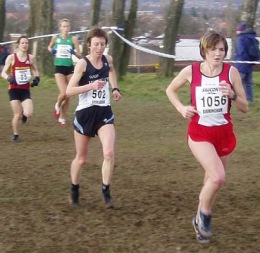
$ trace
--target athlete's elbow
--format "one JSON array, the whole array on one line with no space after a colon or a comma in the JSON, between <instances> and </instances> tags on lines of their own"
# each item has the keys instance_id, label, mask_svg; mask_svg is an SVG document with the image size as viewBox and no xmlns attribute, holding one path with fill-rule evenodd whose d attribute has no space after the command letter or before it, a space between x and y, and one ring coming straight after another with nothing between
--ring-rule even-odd
<instances>
[{"instance_id":1,"label":"athlete's elbow","mask_svg":"<svg viewBox=\"0 0 260 253\"><path fill-rule=\"evenodd\" d=\"M171 92L171 90L169 86L168 86L165 91L167 96L169 96Z\"/></svg>"},{"instance_id":2,"label":"athlete's elbow","mask_svg":"<svg viewBox=\"0 0 260 253\"><path fill-rule=\"evenodd\" d=\"M249 103L247 100L243 108L243 111L241 112L246 113L249 111Z\"/></svg>"},{"instance_id":3,"label":"athlete's elbow","mask_svg":"<svg viewBox=\"0 0 260 253\"><path fill-rule=\"evenodd\" d=\"M249 112L249 107L248 106L245 108L243 108L242 112L245 113Z\"/></svg>"},{"instance_id":4,"label":"athlete's elbow","mask_svg":"<svg viewBox=\"0 0 260 253\"><path fill-rule=\"evenodd\" d=\"M239 108L238 107L239 111L241 111L243 113L247 113L249 111L249 107L248 102L246 105L242 106Z\"/></svg>"}]
</instances>

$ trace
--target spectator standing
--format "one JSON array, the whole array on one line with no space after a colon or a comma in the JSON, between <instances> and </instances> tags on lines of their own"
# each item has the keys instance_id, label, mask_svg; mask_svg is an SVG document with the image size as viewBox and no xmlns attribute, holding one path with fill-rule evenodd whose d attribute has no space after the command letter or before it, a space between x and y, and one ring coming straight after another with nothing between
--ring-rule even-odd
<instances>
[{"instance_id":1,"label":"spectator standing","mask_svg":"<svg viewBox=\"0 0 260 253\"><path fill-rule=\"evenodd\" d=\"M3 67L5 64L6 59L10 53L9 48L10 47L6 44L2 44L1 46L0 44L0 72L2 72L3 68Z\"/></svg>"},{"instance_id":2,"label":"spectator standing","mask_svg":"<svg viewBox=\"0 0 260 253\"><path fill-rule=\"evenodd\" d=\"M245 22L242 22L237 25L236 29L237 37L235 46L235 50L234 61L259 61L259 43L256 37L256 32L251 28L249 28ZM253 81L253 72L254 64L250 63L235 63L234 65L238 70L240 74L242 81L243 86L246 94L247 102L254 102Z\"/></svg>"}]
</instances>

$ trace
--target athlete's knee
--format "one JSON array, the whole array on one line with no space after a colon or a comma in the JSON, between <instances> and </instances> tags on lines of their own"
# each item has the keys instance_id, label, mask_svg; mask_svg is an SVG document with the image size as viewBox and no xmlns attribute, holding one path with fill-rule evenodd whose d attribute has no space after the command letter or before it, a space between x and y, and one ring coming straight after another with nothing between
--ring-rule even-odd
<instances>
[{"instance_id":1,"label":"athlete's knee","mask_svg":"<svg viewBox=\"0 0 260 253\"><path fill-rule=\"evenodd\" d=\"M78 165L81 166L85 165L87 161L86 157L76 157L75 159Z\"/></svg>"},{"instance_id":2,"label":"athlete's knee","mask_svg":"<svg viewBox=\"0 0 260 253\"><path fill-rule=\"evenodd\" d=\"M67 104L69 103L69 98L66 94L65 100L64 98L64 103Z\"/></svg>"},{"instance_id":3,"label":"athlete's knee","mask_svg":"<svg viewBox=\"0 0 260 253\"><path fill-rule=\"evenodd\" d=\"M218 188L222 187L224 185L225 181L225 174L223 171L222 173L218 173L212 180L213 183L218 186Z\"/></svg>"},{"instance_id":4,"label":"athlete's knee","mask_svg":"<svg viewBox=\"0 0 260 253\"><path fill-rule=\"evenodd\" d=\"M13 115L13 119L19 120L21 117L22 116L21 113L14 113Z\"/></svg>"},{"instance_id":5,"label":"athlete's knee","mask_svg":"<svg viewBox=\"0 0 260 253\"><path fill-rule=\"evenodd\" d=\"M22 112L21 117L24 116L28 117L26 118L31 118L33 116L33 112L31 111L23 111L23 114Z\"/></svg>"},{"instance_id":6,"label":"athlete's knee","mask_svg":"<svg viewBox=\"0 0 260 253\"><path fill-rule=\"evenodd\" d=\"M105 160L109 162L114 162L114 150L113 149L109 149L109 150L104 151L104 160Z\"/></svg>"},{"instance_id":7,"label":"athlete's knee","mask_svg":"<svg viewBox=\"0 0 260 253\"><path fill-rule=\"evenodd\" d=\"M60 93L59 96L59 100L63 101L67 99L66 93Z\"/></svg>"}]
</instances>

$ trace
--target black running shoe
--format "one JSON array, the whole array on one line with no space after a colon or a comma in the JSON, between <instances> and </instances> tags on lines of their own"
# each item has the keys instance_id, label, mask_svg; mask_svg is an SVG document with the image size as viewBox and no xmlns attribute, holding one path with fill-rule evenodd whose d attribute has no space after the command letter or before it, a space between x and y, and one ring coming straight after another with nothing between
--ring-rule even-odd
<instances>
[{"instance_id":1,"label":"black running shoe","mask_svg":"<svg viewBox=\"0 0 260 253\"><path fill-rule=\"evenodd\" d=\"M78 206L79 204L79 190L75 191L71 190L70 198L70 202L72 206Z\"/></svg>"},{"instance_id":2,"label":"black running shoe","mask_svg":"<svg viewBox=\"0 0 260 253\"><path fill-rule=\"evenodd\" d=\"M27 121L27 117L24 115L23 114L21 121L22 119L22 122L24 125Z\"/></svg>"},{"instance_id":3,"label":"black running shoe","mask_svg":"<svg viewBox=\"0 0 260 253\"><path fill-rule=\"evenodd\" d=\"M108 189L109 190L104 191L106 190L102 190L102 192L106 208L109 209L113 209L114 207L114 205L110 194L110 190Z\"/></svg>"},{"instance_id":4,"label":"black running shoe","mask_svg":"<svg viewBox=\"0 0 260 253\"><path fill-rule=\"evenodd\" d=\"M11 139L11 141L17 142L19 138L19 135L14 134Z\"/></svg>"}]
</instances>

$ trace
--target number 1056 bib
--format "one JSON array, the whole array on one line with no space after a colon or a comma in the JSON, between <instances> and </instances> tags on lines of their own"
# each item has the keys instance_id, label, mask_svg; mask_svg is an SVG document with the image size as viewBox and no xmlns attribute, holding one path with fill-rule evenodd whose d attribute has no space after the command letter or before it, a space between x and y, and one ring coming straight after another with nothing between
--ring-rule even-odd
<instances>
[{"instance_id":1,"label":"number 1056 bib","mask_svg":"<svg viewBox=\"0 0 260 253\"><path fill-rule=\"evenodd\" d=\"M219 87L214 86L210 87L203 87L200 86L196 87L196 106L200 116L212 115L221 114L225 114L227 113L228 105L228 100L226 96L223 96L222 92L220 91Z\"/></svg>"}]
</instances>

